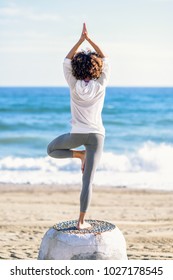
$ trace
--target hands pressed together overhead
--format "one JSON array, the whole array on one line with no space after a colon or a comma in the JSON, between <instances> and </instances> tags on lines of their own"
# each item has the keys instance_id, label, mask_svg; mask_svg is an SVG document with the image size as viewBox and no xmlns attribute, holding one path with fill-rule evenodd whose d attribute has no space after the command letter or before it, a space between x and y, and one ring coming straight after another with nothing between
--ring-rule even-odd
<instances>
[{"instance_id":1,"label":"hands pressed together overhead","mask_svg":"<svg viewBox=\"0 0 173 280\"><path fill-rule=\"evenodd\" d=\"M80 39L84 41L85 39L88 40L89 40L88 33L86 26L85 22L84 24L83 22L83 27L81 37Z\"/></svg>"},{"instance_id":2,"label":"hands pressed together overhead","mask_svg":"<svg viewBox=\"0 0 173 280\"><path fill-rule=\"evenodd\" d=\"M83 27L82 32L80 38L77 42L72 48L68 54L67 54L66 58L71 59L72 59L80 46L86 39L88 42L93 48L96 52L96 53L100 55L101 58L104 58L105 56L104 54L98 45L96 44L89 38L88 33L86 26L85 22L84 24L83 22Z\"/></svg>"}]
</instances>

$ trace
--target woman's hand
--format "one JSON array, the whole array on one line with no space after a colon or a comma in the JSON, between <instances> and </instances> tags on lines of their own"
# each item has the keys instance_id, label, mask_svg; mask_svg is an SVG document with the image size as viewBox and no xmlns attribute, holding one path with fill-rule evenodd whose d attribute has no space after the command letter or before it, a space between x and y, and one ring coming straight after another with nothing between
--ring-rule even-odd
<instances>
[{"instance_id":1,"label":"woman's hand","mask_svg":"<svg viewBox=\"0 0 173 280\"><path fill-rule=\"evenodd\" d=\"M97 45L89 38L88 33L86 26L85 22L84 24L83 22L83 27L81 36L77 43L75 44L67 55L66 58L71 59L73 59L74 56L81 44L86 40L87 40L89 44L93 47L97 54L98 53L102 59L103 58L105 57L104 53L103 53L98 45Z\"/></svg>"},{"instance_id":2,"label":"woman's hand","mask_svg":"<svg viewBox=\"0 0 173 280\"><path fill-rule=\"evenodd\" d=\"M86 26L85 22L84 24L83 22L83 28L82 33L80 39L84 41L86 39L88 39L88 32Z\"/></svg>"},{"instance_id":3,"label":"woman's hand","mask_svg":"<svg viewBox=\"0 0 173 280\"><path fill-rule=\"evenodd\" d=\"M86 24L84 22L82 32L80 39L78 41L72 48L67 55L66 58L70 59L74 59L73 58L81 44L85 41L86 38L87 40L88 33L86 28Z\"/></svg>"},{"instance_id":4,"label":"woman's hand","mask_svg":"<svg viewBox=\"0 0 173 280\"><path fill-rule=\"evenodd\" d=\"M83 35L84 33L86 40L88 36L88 32L86 27L86 23L84 23L83 26Z\"/></svg>"}]
</instances>

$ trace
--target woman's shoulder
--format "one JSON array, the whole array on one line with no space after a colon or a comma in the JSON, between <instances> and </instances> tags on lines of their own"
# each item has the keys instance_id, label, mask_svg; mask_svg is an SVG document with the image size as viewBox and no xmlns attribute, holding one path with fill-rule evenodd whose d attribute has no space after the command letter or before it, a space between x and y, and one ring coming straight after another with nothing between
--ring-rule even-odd
<instances>
[{"instance_id":1,"label":"woman's shoulder","mask_svg":"<svg viewBox=\"0 0 173 280\"><path fill-rule=\"evenodd\" d=\"M71 65L71 59L65 57L63 61L63 64Z\"/></svg>"}]
</instances>

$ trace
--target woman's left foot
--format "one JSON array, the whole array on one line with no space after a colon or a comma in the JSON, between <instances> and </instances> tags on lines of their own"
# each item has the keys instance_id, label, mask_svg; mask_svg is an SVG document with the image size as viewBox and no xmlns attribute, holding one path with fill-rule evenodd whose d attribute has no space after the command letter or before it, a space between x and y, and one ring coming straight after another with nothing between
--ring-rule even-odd
<instances>
[{"instance_id":1,"label":"woman's left foot","mask_svg":"<svg viewBox=\"0 0 173 280\"><path fill-rule=\"evenodd\" d=\"M79 158L81 161L81 168L83 174L85 166L86 151L86 150L79 151L73 150L73 158Z\"/></svg>"}]
</instances>

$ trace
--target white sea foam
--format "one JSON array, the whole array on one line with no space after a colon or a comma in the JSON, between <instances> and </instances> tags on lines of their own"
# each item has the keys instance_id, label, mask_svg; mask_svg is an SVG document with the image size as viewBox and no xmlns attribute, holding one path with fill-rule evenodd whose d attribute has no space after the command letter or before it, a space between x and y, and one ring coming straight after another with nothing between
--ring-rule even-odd
<instances>
[{"instance_id":1,"label":"white sea foam","mask_svg":"<svg viewBox=\"0 0 173 280\"><path fill-rule=\"evenodd\" d=\"M122 186L140 188L142 188L173 190L173 174L172 170L173 162L173 145L163 144L157 144L150 142L146 142L141 148L132 153L117 154L109 152L103 153L102 158L97 171L94 182L96 185L113 186ZM63 159L59 160L48 157L36 158L5 157L5 158L0 159L0 183L10 183L51 184L80 184L82 176L80 169L80 161L77 159Z\"/></svg>"}]
</instances>

